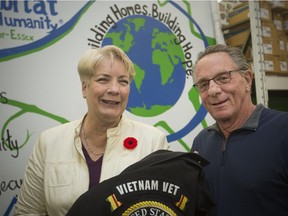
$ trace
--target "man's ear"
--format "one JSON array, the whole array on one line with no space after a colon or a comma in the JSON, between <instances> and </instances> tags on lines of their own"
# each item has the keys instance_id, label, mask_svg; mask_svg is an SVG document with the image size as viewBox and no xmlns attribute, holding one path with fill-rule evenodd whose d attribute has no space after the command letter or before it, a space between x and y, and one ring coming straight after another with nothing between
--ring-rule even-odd
<instances>
[{"instance_id":1,"label":"man's ear","mask_svg":"<svg viewBox=\"0 0 288 216\"><path fill-rule=\"evenodd\" d=\"M245 73L245 75L244 76L247 83L247 86L249 89L250 90L253 83L253 80L254 74L249 68Z\"/></svg>"}]
</instances>

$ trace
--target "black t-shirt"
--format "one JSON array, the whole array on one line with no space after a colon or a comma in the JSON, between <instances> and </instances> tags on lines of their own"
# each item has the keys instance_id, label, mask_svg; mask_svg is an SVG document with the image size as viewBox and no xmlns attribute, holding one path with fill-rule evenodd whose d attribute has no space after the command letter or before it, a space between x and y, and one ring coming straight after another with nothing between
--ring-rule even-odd
<instances>
[{"instance_id":1,"label":"black t-shirt","mask_svg":"<svg viewBox=\"0 0 288 216\"><path fill-rule=\"evenodd\" d=\"M95 186L78 198L65 216L91 215L104 216L172 216L189 216L209 216L214 205L205 186L203 168L208 162L198 155L193 153L175 152L167 150L158 150L125 169L122 173Z\"/></svg>"}]
</instances>

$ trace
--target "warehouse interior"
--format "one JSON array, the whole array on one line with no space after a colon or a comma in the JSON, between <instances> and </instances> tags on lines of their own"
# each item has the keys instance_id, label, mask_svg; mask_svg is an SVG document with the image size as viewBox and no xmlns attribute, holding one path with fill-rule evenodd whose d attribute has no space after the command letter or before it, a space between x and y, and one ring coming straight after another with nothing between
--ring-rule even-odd
<instances>
[{"instance_id":1,"label":"warehouse interior","mask_svg":"<svg viewBox=\"0 0 288 216\"><path fill-rule=\"evenodd\" d=\"M254 72L255 76L252 95L255 103L261 103L273 109L288 111L288 1L240 1L242 0L227 1L223 0L218 2L220 24L224 40L227 45L236 46L241 48Z\"/></svg>"}]
</instances>

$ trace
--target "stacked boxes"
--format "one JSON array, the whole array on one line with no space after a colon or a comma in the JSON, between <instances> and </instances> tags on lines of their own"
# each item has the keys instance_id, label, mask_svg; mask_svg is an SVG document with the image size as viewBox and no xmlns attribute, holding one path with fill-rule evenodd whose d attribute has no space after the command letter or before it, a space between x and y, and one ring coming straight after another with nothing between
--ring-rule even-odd
<instances>
[{"instance_id":1,"label":"stacked boxes","mask_svg":"<svg viewBox=\"0 0 288 216\"><path fill-rule=\"evenodd\" d=\"M233 11L229 12L228 17L228 21L230 25L237 24L246 20L249 19L249 6L247 2L245 3L243 3L236 6Z\"/></svg>"},{"instance_id":2,"label":"stacked boxes","mask_svg":"<svg viewBox=\"0 0 288 216\"><path fill-rule=\"evenodd\" d=\"M232 11L235 6L239 5L239 2L235 1L231 1L223 0L219 2L220 21L222 25L226 25L230 24L228 22L228 14Z\"/></svg>"},{"instance_id":3,"label":"stacked boxes","mask_svg":"<svg viewBox=\"0 0 288 216\"><path fill-rule=\"evenodd\" d=\"M261 26L261 35L264 58L265 71L269 72L288 73L287 61L288 57L288 41L287 37L288 29L288 1L278 1L272 0L270 1L259 1ZM247 1L235 6L232 11L229 12L228 17L228 25L223 25L223 33L227 45L241 47L248 60L253 61L252 56L252 45L250 35L249 5Z\"/></svg>"},{"instance_id":4,"label":"stacked boxes","mask_svg":"<svg viewBox=\"0 0 288 216\"><path fill-rule=\"evenodd\" d=\"M246 3L242 3L235 6L234 6L233 10L228 13L228 22L229 24L227 28L224 27L223 30L224 36L226 43L227 44L241 48L243 46L250 36L250 31L249 10L249 6L247 2Z\"/></svg>"},{"instance_id":5,"label":"stacked boxes","mask_svg":"<svg viewBox=\"0 0 288 216\"><path fill-rule=\"evenodd\" d=\"M276 0L269 2L271 3L272 13L272 22L275 24L276 28L277 35L275 37L279 42L279 55L278 59L279 65L278 71L281 72L288 72L288 60L287 62L288 55L287 32L288 28L285 27L285 21L288 17L287 15L288 11L288 2L286 1L274 1Z\"/></svg>"},{"instance_id":6,"label":"stacked boxes","mask_svg":"<svg viewBox=\"0 0 288 216\"><path fill-rule=\"evenodd\" d=\"M228 29L224 30L224 36L226 44L228 44L231 46L235 46L241 48L248 39L250 36L250 25L249 21L245 21L245 22L239 24L231 27Z\"/></svg>"}]
</instances>

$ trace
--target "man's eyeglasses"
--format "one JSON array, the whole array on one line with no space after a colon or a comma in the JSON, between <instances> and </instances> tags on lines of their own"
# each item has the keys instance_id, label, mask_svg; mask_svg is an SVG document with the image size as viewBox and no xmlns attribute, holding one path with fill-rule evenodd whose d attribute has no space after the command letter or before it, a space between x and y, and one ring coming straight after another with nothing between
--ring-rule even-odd
<instances>
[{"instance_id":1,"label":"man's eyeglasses","mask_svg":"<svg viewBox=\"0 0 288 216\"><path fill-rule=\"evenodd\" d=\"M212 79L216 84L221 85L222 85L230 82L232 78L231 77L231 73L233 72L242 71L239 69L235 70L230 70L230 71L217 74L216 76L210 79L206 80L202 80L194 84L194 85L192 86L196 88L198 92L203 92L207 90L208 90L210 82Z\"/></svg>"}]
</instances>

